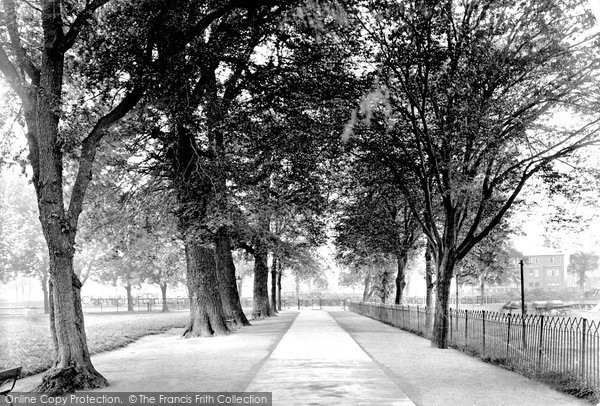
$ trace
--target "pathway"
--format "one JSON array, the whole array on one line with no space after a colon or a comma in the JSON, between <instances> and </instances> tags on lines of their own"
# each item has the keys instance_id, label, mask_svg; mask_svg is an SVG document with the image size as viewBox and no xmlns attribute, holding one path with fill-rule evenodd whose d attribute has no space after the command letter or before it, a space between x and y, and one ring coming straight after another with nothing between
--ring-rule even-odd
<instances>
[{"instance_id":1,"label":"pathway","mask_svg":"<svg viewBox=\"0 0 600 406\"><path fill-rule=\"evenodd\" d=\"M289 330L245 390L273 392L273 405L334 405L338 404L351 405L397 405L405 406L414 405L400 389L335 321L329 314L323 311L305 311L300 313Z\"/></svg>"},{"instance_id":2,"label":"pathway","mask_svg":"<svg viewBox=\"0 0 600 406\"><path fill-rule=\"evenodd\" d=\"M429 340L352 312L332 311L331 315L359 344L417 405L457 405L505 406L512 405L535 405L544 406L591 405L584 401L554 390L548 386L507 370L482 361L457 350L432 348Z\"/></svg>"},{"instance_id":3,"label":"pathway","mask_svg":"<svg viewBox=\"0 0 600 406\"><path fill-rule=\"evenodd\" d=\"M282 312L278 317L253 322L253 326L244 328L226 337L187 339L181 338L181 329L175 329L163 334L145 337L123 348L93 356L94 365L112 384L102 391L198 392L211 391L273 391L274 406L301 405L464 405L590 405L517 374L486 363L455 350L441 350L432 348L427 340L376 321L350 312L336 311L303 310ZM27 391L41 380L39 375L18 381L16 391Z\"/></svg>"}]
</instances>

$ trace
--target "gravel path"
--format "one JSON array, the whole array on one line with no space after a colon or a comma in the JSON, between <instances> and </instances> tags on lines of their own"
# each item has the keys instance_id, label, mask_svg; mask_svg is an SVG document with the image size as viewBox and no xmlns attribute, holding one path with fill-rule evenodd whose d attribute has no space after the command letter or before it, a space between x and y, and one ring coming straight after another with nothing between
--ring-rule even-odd
<instances>
[{"instance_id":1,"label":"gravel path","mask_svg":"<svg viewBox=\"0 0 600 406\"><path fill-rule=\"evenodd\" d=\"M545 385L522 376L518 374L484 362L454 349L443 350L432 348L429 340L354 313L339 311L328 312L339 324L388 374L416 405L454 405L458 406L467 405L503 406L512 405L589 405L589 403L559 392Z\"/></svg>"}]
</instances>

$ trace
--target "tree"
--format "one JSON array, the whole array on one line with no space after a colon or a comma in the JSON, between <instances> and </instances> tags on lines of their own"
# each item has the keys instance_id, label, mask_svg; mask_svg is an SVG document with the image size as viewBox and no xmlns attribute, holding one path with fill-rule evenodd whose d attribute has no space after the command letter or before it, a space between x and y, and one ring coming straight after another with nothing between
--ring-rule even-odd
<instances>
[{"instance_id":1,"label":"tree","mask_svg":"<svg viewBox=\"0 0 600 406\"><path fill-rule=\"evenodd\" d=\"M43 292L45 313L49 313L48 280L48 260L45 250L44 238L40 228L34 193L31 187L26 184L26 178L17 172L15 168L6 168L0 181L0 225L0 281L5 281L17 275L35 278L39 281Z\"/></svg>"},{"instance_id":2,"label":"tree","mask_svg":"<svg viewBox=\"0 0 600 406\"><path fill-rule=\"evenodd\" d=\"M107 386L107 382L92 366L87 348L80 297L80 282L73 272L73 254L78 223L99 145L110 128L136 106L152 79L169 72L172 56L186 49L193 40L202 36L213 22L244 5L237 2L209 2L189 8L189 3L110 2L112 10L107 9L109 0L93 0L81 5L57 0L44 1L39 9L27 2L17 6L13 0L4 0L4 21L0 51L0 70L23 104L29 150L29 162L33 169L33 182L37 192L40 219L48 247L55 316L51 316L51 327L59 361L46 375L39 390L54 393ZM72 159L77 171L69 194L65 193L64 165L67 158ZM250 8L263 5L256 1Z\"/></svg>"},{"instance_id":3,"label":"tree","mask_svg":"<svg viewBox=\"0 0 600 406\"><path fill-rule=\"evenodd\" d=\"M98 22L92 15L109 0L92 1L80 6L53 0L43 2L40 8L23 3L17 6L13 0L5 0L2 39L0 50L0 71L22 103L29 150L29 163L33 170L33 182L38 199L39 217L50 255L49 259L52 303L51 328L57 355L57 363L45 376L39 390L54 393L107 386L107 381L93 368L87 347L80 295L81 284L73 271L73 257L77 227L96 152L104 134L138 102L143 92L139 86L132 85L128 90L118 85L110 97L96 98L98 113L87 118L94 124L87 126L66 127L81 129L72 140L64 127L63 103L74 90L68 86L67 77L73 73L67 57L73 49L77 55L77 45L83 32L91 34L90 26ZM73 157L78 169L66 202L65 193L64 159ZM121 84L130 85L136 82L140 72L129 71L130 82ZM121 77L126 77L126 70L122 70Z\"/></svg>"},{"instance_id":4,"label":"tree","mask_svg":"<svg viewBox=\"0 0 600 406\"><path fill-rule=\"evenodd\" d=\"M167 291L168 285L174 285L182 281L185 267L184 256L183 257L184 250L180 242L176 239L168 239L163 237L155 239L154 253L152 262L152 266L146 269L147 281L158 284L161 290L162 306L162 312L169 312L167 296Z\"/></svg>"},{"instance_id":5,"label":"tree","mask_svg":"<svg viewBox=\"0 0 600 406\"><path fill-rule=\"evenodd\" d=\"M369 3L369 13L355 15L367 33L368 49L374 50L377 75L373 92L363 99L360 109L348 126L345 136L353 134L357 142L374 153L392 173L431 245L437 274L437 295L432 344L445 349L448 344L448 309L450 285L456 265L498 225L530 178L559 159L596 142L598 117L591 105L585 105L598 68L597 48L592 37L584 37L584 32L594 23L590 12L581 12L584 2L530 0L523 2L489 2L478 0L459 2L447 1L427 3L412 1L401 5L385 1ZM551 118L558 109L580 115L583 123L576 128L565 128ZM361 118L371 125L371 130L362 131Z\"/></svg>"},{"instance_id":6,"label":"tree","mask_svg":"<svg viewBox=\"0 0 600 406\"><path fill-rule=\"evenodd\" d=\"M485 296L485 288L486 284L501 284L509 282L515 282L518 280L513 262L513 259L522 257L522 254L515 250L510 244L510 236L513 231L509 226L505 220L500 225L493 230L489 235L476 246L469 253L460 263L460 270L457 274L463 282L478 284L480 287L482 301Z\"/></svg>"},{"instance_id":7,"label":"tree","mask_svg":"<svg viewBox=\"0 0 600 406\"><path fill-rule=\"evenodd\" d=\"M376 162L371 163L368 156L362 156L354 162L354 166L348 173L349 181L340 190L342 210L336 226L336 241L341 251L348 250L367 250L359 255L370 256L377 254L382 254L395 257L396 261L395 295L394 304L401 304L403 292L406 285L405 278L406 267L410 259L416 252L419 247L420 227L403 197L401 192L395 187L385 168L381 168Z\"/></svg>"},{"instance_id":8,"label":"tree","mask_svg":"<svg viewBox=\"0 0 600 406\"><path fill-rule=\"evenodd\" d=\"M588 252L577 252L577 253L570 255L569 263L567 268L568 272L576 275L579 288L583 292L585 285L585 280L588 272L593 272L599 268L599 256L595 254Z\"/></svg>"}]
</instances>

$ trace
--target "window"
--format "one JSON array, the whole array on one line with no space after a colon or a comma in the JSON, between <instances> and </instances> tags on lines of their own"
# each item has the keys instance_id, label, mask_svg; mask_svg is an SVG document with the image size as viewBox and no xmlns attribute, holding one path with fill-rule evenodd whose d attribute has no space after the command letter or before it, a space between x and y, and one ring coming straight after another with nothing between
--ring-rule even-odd
<instances>
[{"instance_id":1,"label":"window","mask_svg":"<svg viewBox=\"0 0 600 406\"><path fill-rule=\"evenodd\" d=\"M529 283L529 287L532 288L534 287L534 284L533 283Z\"/></svg>"},{"instance_id":2,"label":"window","mask_svg":"<svg viewBox=\"0 0 600 406\"><path fill-rule=\"evenodd\" d=\"M549 268L547 271L548 276L555 277L561 276L558 268Z\"/></svg>"},{"instance_id":3,"label":"window","mask_svg":"<svg viewBox=\"0 0 600 406\"><path fill-rule=\"evenodd\" d=\"M540 282L535 282L535 287L538 288L540 284L538 283Z\"/></svg>"},{"instance_id":4,"label":"window","mask_svg":"<svg viewBox=\"0 0 600 406\"><path fill-rule=\"evenodd\" d=\"M549 260L550 263L554 263L554 259L556 259L554 257L550 257Z\"/></svg>"}]
</instances>

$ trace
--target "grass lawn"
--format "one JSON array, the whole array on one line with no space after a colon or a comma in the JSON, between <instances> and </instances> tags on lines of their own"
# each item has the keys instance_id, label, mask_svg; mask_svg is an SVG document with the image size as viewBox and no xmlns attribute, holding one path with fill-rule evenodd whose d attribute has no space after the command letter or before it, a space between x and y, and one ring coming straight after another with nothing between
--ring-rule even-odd
<instances>
[{"instance_id":1,"label":"grass lawn","mask_svg":"<svg viewBox=\"0 0 600 406\"><path fill-rule=\"evenodd\" d=\"M40 314L25 316L0 316L0 370L22 366L22 377L38 373L50 368L54 359L53 352L53 346L50 335L48 316ZM91 354L94 354L122 347L146 335L157 334L176 327L184 327L189 317L189 311L162 313L113 313L85 314L85 324L88 344Z\"/></svg>"}]
</instances>

